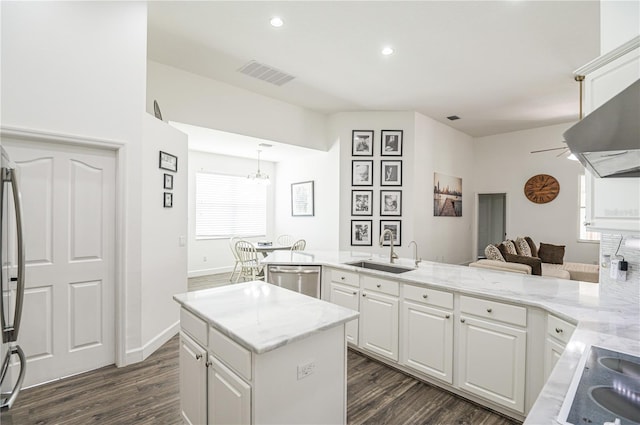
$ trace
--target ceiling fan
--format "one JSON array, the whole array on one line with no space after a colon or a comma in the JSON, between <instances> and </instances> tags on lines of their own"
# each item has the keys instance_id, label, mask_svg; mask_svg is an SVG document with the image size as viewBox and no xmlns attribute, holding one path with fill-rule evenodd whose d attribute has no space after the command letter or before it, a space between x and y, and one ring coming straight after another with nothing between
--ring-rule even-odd
<instances>
[{"instance_id":1,"label":"ceiling fan","mask_svg":"<svg viewBox=\"0 0 640 425\"><path fill-rule=\"evenodd\" d=\"M568 147L564 146L565 147L559 147L532 151L529 153L539 153L553 151L561 150L562 151L555 156L559 157L565 154L570 151Z\"/></svg>"}]
</instances>

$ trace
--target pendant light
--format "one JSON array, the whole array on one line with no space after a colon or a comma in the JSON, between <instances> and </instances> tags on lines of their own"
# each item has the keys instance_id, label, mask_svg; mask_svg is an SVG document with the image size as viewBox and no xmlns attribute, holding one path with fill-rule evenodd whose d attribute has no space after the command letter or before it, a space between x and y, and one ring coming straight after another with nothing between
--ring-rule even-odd
<instances>
[{"instance_id":1,"label":"pendant light","mask_svg":"<svg viewBox=\"0 0 640 425\"><path fill-rule=\"evenodd\" d=\"M256 173L252 173L247 176L247 179L253 182L263 185L269 185L270 183L270 179L268 174L260 172L260 156L261 150L259 149L257 150L258 154L258 160L257 171Z\"/></svg>"}]
</instances>

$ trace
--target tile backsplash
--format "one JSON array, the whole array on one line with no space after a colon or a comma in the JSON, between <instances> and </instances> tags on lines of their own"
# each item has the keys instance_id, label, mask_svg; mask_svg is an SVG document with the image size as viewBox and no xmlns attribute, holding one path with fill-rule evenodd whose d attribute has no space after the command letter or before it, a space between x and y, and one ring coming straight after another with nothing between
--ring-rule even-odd
<instances>
[{"instance_id":1,"label":"tile backsplash","mask_svg":"<svg viewBox=\"0 0 640 425\"><path fill-rule=\"evenodd\" d=\"M640 285L640 235L616 234L612 234L602 233L600 244L600 284L635 284ZM622 282L610 277L611 266L604 261L608 254L611 260L619 259L620 261L624 256L624 260L628 262L628 269L626 282Z\"/></svg>"}]
</instances>

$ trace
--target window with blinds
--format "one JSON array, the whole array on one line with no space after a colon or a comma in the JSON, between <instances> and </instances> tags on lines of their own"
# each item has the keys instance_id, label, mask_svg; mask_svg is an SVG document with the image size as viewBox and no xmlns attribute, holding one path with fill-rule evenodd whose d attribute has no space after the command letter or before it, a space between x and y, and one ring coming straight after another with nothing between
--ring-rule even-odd
<instances>
[{"instance_id":1,"label":"window with blinds","mask_svg":"<svg viewBox=\"0 0 640 425\"><path fill-rule=\"evenodd\" d=\"M250 182L244 177L201 172L196 172L196 185L195 226L196 238L218 238L236 236L246 237L255 236L266 236L267 186Z\"/></svg>"}]
</instances>

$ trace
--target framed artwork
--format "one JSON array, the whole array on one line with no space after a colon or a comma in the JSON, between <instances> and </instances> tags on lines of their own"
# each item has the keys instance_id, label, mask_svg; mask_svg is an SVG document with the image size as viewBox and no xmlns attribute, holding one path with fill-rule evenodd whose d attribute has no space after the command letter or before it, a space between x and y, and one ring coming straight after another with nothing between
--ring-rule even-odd
<instances>
[{"instance_id":1,"label":"framed artwork","mask_svg":"<svg viewBox=\"0 0 640 425\"><path fill-rule=\"evenodd\" d=\"M402 186L402 160L381 160L381 186Z\"/></svg>"},{"instance_id":2,"label":"framed artwork","mask_svg":"<svg viewBox=\"0 0 640 425\"><path fill-rule=\"evenodd\" d=\"M164 173L164 183L163 188L172 190L173 188L173 175Z\"/></svg>"},{"instance_id":3,"label":"framed artwork","mask_svg":"<svg viewBox=\"0 0 640 425\"><path fill-rule=\"evenodd\" d=\"M374 130L352 130L352 156L373 156Z\"/></svg>"},{"instance_id":4,"label":"framed artwork","mask_svg":"<svg viewBox=\"0 0 640 425\"><path fill-rule=\"evenodd\" d=\"M163 197L163 206L166 208L172 208L173 204L173 194L168 192L164 192Z\"/></svg>"},{"instance_id":5,"label":"framed artwork","mask_svg":"<svg viewBox=\"0 0 640 425\"><path fill-rule=\"evenodd\" d=\"M352 190L351 214L355 216L373 216L373 190Z\"/></svg>"},{"instance_id":6,"label":"framed artwork","mask_svg":"<svg viewBox=\"0 0 640 425\"><path fill-rule=\"evenodd\" d=\"M351 220L351 246L372 246L372 220Z\"/></svg>"},{"instance_id":7,"label":"framed artwork","mask_svg":"<svg viewBox=\"0 0 640 425\"><path fill-rule=\"evenodd\" d=\"M402 156L403 132L402 130L381 130L381 156Z\"/></svg>"},{"instance_id":8,"label":"framed artwork","mask_svg":"<svg viewBox=\"0 0 640 425\"><path fill-rule=\"evenodd\" d=\"M162 151L159 151L159 168L164 169L170 171L177 172L177 162L178 158L175 156Z\"/></svg>"},{"instance_id":9,"label":"framed artwork","mask_svg":"<svg viewBox=\"0 0 640 425\"><path fill-rule=\"evenodd\" d=\"M382 234L387 229L391 231L393 236L393 242L394 246L401 246L401 220L380 220L380 237ZM390 246L390 239L388 233L383 240L383 246Z\"/></svg>"},{"instance_id":10,"label":"framed artwork","mask_svg":"<svg viewBox=\"0 0 640 425\"><path fill-rule=\"evenodd\" d=\"M401 216L402 198L402 190L380 190L380 216Z\"/></svg>"},{"instance_id":11,"label":"framed artwork","mask_svg":"<svg viewBox=\"0 0 640 425\"><path fill-rule=\"evenodd\" d=\"M352 160L352 186L373 186L373 160Z\"/></svg>"},{"instance_id":12,"label":"framed artwork","mask_svg":"<svg viewBox=\"0 0 640 425\"><path fill-rule=\"evenodd\" d=\"M292 216L314 216L314 181L307 181L305 182L295 183L291 184L291 211Z\"/></svg>"},{"instance_id":13,"label":"framed artwork","mask_svg":"<svg viewBox=\"0 0 640 425\"><path fill-rule=\"evenodd\" d=\"M434 216L441 216L462 217L462 178L450 176L438 173L434 173Z\"/></svg>"}]
</instances>

